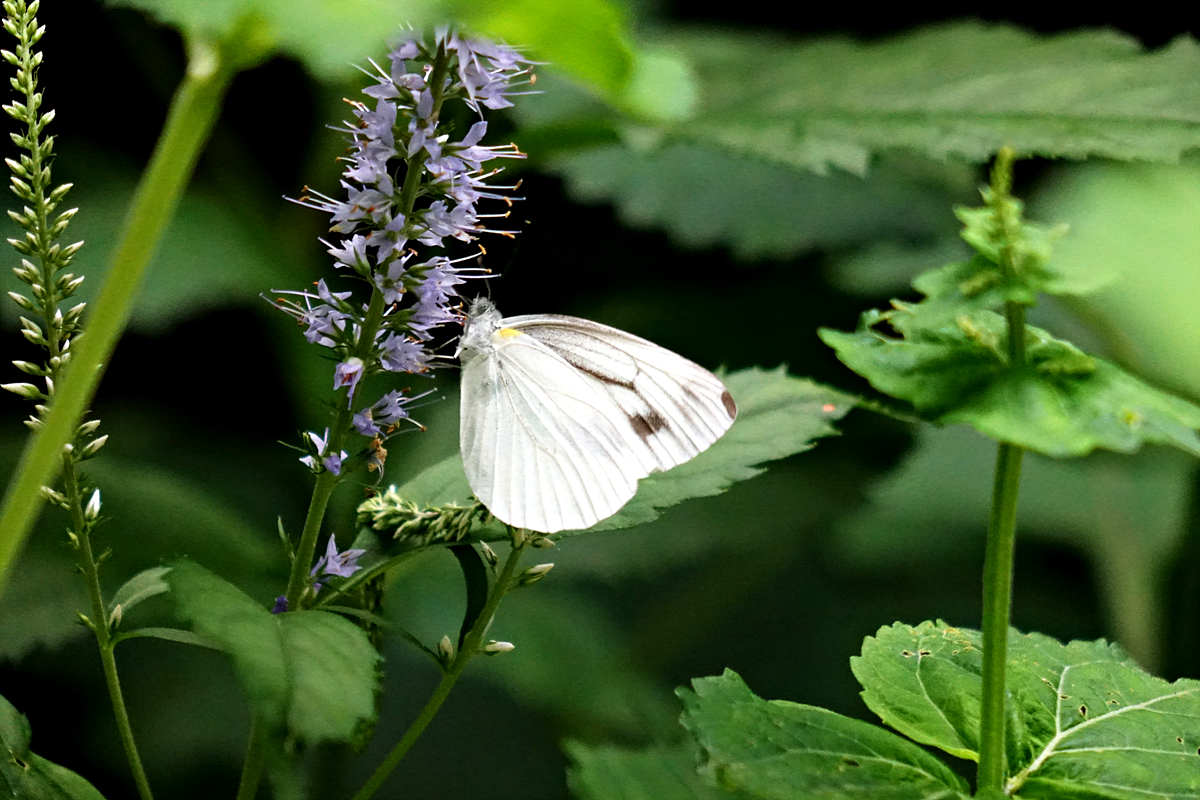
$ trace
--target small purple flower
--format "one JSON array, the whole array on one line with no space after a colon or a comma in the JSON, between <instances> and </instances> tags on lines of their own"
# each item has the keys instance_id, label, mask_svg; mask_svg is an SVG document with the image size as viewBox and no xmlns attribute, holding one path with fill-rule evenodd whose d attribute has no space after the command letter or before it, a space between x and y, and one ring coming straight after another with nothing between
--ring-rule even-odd
<instances>
[{"instance_id":1,"label":"small purple flower","mask_svg":"<svg viewBox=\"0 0 1200 800\"><path fill-rule=\"evenodd\" d=\"M323 468L335 475L340 475L342 460L349 456L344 450L337 454L326 454L329 435L329 431L327 427L323 435L319 435L313 432L305 432L302 437L307 440L308 447L310 454L300 458L299 461L316 473L320 471L317 466L317 459L320 458Z\"/></svg>"},{"instance_id":2,"label":"small purple flower","mask_svg":"<svg viewBox=\"0 0 1200 800\"><path fill-rule=\"evenodd\" d=\"M286 596L282 595L276 598L273 608L271 610L271 614L280 614L289 610L289 605Z\"/></svg>"},{"instance_id":3,"label":"small purple flower","mask_svg":"<svg viewBox=\"0 0 1200 800\"><path fill-rule=\"evenodd\" d=\"M409 413L405 406L414 401L430 394L432 390L410 397L405 395L402 391L397 390L389 392L371 406L364 409L354 416L354 426L363 436L377 436L385 431L389 433L398 422L409 418Z\"/></svg>"},{"instance_id":4,"label":"small purple flower","mask_svg":"<svg viewBox=\"0 0 1200 800\"><path fill-rule=\"evenodd\" d=\"M367 551L363 549L351 548L339 554L336 543L335 536L331 535L327 545L325 555L320 558L310 573L311 576L322 575L329 575L346 578L350 577L356 572L362 568L356 561ZM314 588L319 589L321 584L319 582Z\"/></svg>"},{"instance_id":5,"label":"small purple flower","mask_svg":"<svg viewBox=\"0 0 1200 800\"><path fill-rule=\"evenodd\" d=\"M425 371L431 356L426 350L423 344L408 337L392 332L388 332L380 344L381 348L380 358L382 367L387 371L398 372L416 373Z\"/></svg>"},{"instance_id":6,"label":"small purple flower","mask_svg":"<svg viewBox=\"0 0 1200 800\"><path fill-rule=\"evenodd\" d=\"M337 365L334 378L334 391L344 387L349 387L348 400L352 401L355 390L365 371L365 364L361 358L352 357Z\"/></svg>"}]
</instances>

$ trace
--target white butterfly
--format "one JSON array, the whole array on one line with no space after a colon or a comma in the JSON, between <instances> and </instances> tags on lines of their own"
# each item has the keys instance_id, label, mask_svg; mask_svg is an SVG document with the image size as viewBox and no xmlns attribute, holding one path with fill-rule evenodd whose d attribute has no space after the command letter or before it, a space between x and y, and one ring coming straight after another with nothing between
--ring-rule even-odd
<instances>
[{"instance_id":1,"label":"white butterfly","mask_svg":"<svg viewBox=\"0 0 1200 800\"><path fill-rule=\"evenodd\" d=\"M717 440L734 422L737 407L722 382L713 374L683 357L638 337L592 321L561 315L527 315L503 318L489 299L474 300L457 350L462 362L460 448L466 474L473 492L499 520L514 526L547 533L586 528L615 513L636 494L638 479L690 460Z\"/></svg>"}]
</instances>

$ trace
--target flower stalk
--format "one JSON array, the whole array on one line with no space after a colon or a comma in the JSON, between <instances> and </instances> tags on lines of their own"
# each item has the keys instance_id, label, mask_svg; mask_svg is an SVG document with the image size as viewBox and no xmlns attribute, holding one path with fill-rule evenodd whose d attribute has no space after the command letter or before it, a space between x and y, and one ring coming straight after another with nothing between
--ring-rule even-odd
<instances>
[{"instance_id":1,"label":"flower stalk","mask_svg":"<svg viewBox=\"0 0 1200 800\"><path fill-rule=\"evenodd\" d=\"M342 128L352 139L342 182L348 197L343 201L313 191L296 202L330 214L331 232L342 235L340 242L324 242L337 267L352 273L371 291L366 300L354 300L354 291L334 291L321 279L315 291L279 291L278 306L303 326L309 342L333 349L338 357L333 386L336 399L326 434L303 433L306 455L299 459L317 475L305 522L296 546L285 597L287 609L302 609L312 578L309 572L328 504L336 485L352 467L382 468L387 441L409 417L406 405L416 398L395 390L372 402L359 388L364 379L383 373L425 374L438 358L431 347L436 328L461 322L456 285L484 273L438 253L419 261L417 246L443 249L447 238L472 243L485 229L476 205L485 198L512 201L485 183L500 170L485 171L482 165L490 159L523 157L513 146L485 147L478 144L486 132L486 121L475 122L457 142L441 117L444 103L459 100L473 112L512 105L506 98L528 73L527 62L510 49L442 32L431 45L417 38L399 43L389 55L390 69L372 63L376 84L363 91L374 103L351 102L355 119ZM352 457L343 449L352 441L361 449Z\"/></svg>"}]
</instances>

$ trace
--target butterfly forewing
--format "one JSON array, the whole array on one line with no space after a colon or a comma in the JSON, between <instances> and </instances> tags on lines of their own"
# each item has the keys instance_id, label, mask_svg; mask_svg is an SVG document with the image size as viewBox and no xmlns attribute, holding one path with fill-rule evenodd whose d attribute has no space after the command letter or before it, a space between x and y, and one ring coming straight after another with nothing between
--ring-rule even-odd
<instances>
[{"instance_id":1,"label":"butterfly forewing","mask_svg":"<svg viewBox=\"0 0 1200 800\"><path fill-rule=\"evenodd\" d=\"M654 469L665 470L691 459L718 439L730 426L736 416L736 407L721 381L710 372L683 357L641 338L608 326L576 318L551 315L506 318L505 325L522 331L537 339L601 385L623 410L631 426L650 452Z\"/></svg>"},{"instance_id":2,"label":"butterfly forewing","mask_svg":"<svg viewBox=\"0 0 1200 800\"><path fill-rule=\"evenodd\" d=\"M632 455L634 438L613 421L622 419L619 407L580 373L534 339L520 337L507 341L486 358L471 362L463 373L463 416L460 443L468 481L479 498L498 518L513 525L546 532L585 528L616 512L635 493L637 479L649 473Z\"/></svg>"},{"instance_id":3,"label":"butterfly forewing","mask_svg":"<svg viewBox=\"0 0 1200 800\"><path fill-rule=\"evenodd\" d=\"M461 448L465 470L473 491L498 519L512 525L545 532L586 528L616 512L635 494L638 480L653 471L666 469L687 461L708 447L731 426L737 409L718 377L681 356L623 331L578 318L553 315L533 315L503 318L487 300L476 300L459 347L463 354Z\"/></svg>"}]
</instances>

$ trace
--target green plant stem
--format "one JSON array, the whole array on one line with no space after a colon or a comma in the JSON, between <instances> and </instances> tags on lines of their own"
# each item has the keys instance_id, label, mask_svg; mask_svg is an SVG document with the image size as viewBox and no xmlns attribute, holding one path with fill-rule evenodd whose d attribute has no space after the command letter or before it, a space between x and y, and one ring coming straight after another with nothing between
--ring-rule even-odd
<instances>
[{"instance_id":1,"label":"green plant stem","mask_svg":"<svg viewBox=\"0 0 1200 800\"><path fill-rule=\"evenodd\" d=\"M491 623L501 600L510 588L518 565L528 540L522 537L520 544L514 543L493 586L486 603L475 623L464 639L461 647L445 671L441 680L425 706L384 761L351 800L368 800L380 787L428 726L447 698L470 660L478 653L481 641Z\"/></svg>"},{"instance_id":2,"label":"green plant stem","mask_svg":"<svg viewBox=\"0 0 1200 800\"><path fill-rule=\"evenodd\" d=\"M63 446L72 438L77 422L90 401L119 336L128 320L145 270L175 210L199 154L221 106L221 102L232 75L232 68L212 44L202 43L191 46L187 73L175 96L162 134L136 193L112 259L108 276L92 308L85 337L81 337L41 426L28 443L0 512L0 590L43 502L40 487L52 482L59 467Z\"/></svg>"},{"instance_id":3,"label":"green plant stem","mask_svg":"<svg viewBox=\"0 0 1200 800\"><path fill-rule=\"evenodd\" d=\"M983 660L980 753L977 784L979 789L1002 787L1005 773L1005 669L1007 661L1007 639L1011 608L1017 499L1024 448L1003 442L998 447L991 516L988 534L984 569L983 612Z\"/></svg>"},{"instance_id":4,"label":"green plant stem","mask_svg":"<svg viewBox=\"0 0 1200 800\"><path fill-rule=\"evenodd\" d=\"M1007 641L1011 611L1018 493L1024 448L1001 441L998 448L984 567L982 638L983 651L980 748L976 790L984 796L1003 792L1006 763L1005 754ZM1006 146L998 154L992 173L992 202L1006 241L1011 242L1014 238L1011 198L1012 168L1016 153ZM1013 374L1020 374L1025 368L1025 306L1009 301L1006 306L1008 368ZM1006 245L1001 254L1003 270L1013 275L1018 268L1012 248Z\"/></svg>"},{"instance_id":5,"label":"green plant stem","mask_svg":"<svg viewBox=\"0 0 1200 800\"><path fill-rule=\"evenodd\" d=\"M265 763L266 746L262 728L256 718L252 725L236 798L236 800L254 800L261 778Z\"/></svg>"},{"instance_id":6,"label":"green plant stem","mask_svg":"<svg viewBox=\"0 0 1200 800\"><path fill-rule=\"evenodd\" d=\"M80 493L75 464L69 455L63 457L63 489L69 504L79 552L78 563L84 577L92 608L91 626L96 638L106 683L120 739L140 797L144 800L154 800L137 748L119 680L114 652L115 641L111 637L105 604L99 579L97 560L92 547L89 528L83 513L84 502Z\"/></svg>"}]
</instances>

